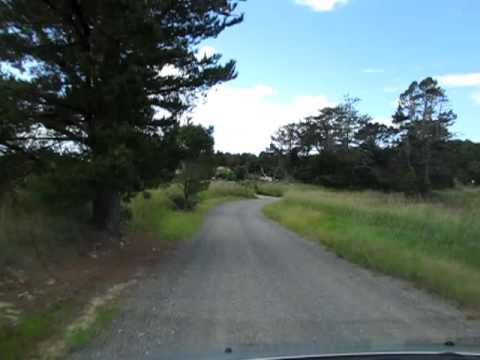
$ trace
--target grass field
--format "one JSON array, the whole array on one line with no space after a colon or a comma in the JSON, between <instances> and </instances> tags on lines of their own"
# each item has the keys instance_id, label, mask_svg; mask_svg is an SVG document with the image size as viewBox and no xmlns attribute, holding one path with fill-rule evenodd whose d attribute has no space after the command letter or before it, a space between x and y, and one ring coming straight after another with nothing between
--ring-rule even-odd
<instances>
[{"instance_id":1,"label":"grass field","mask_svg":"<svg viewBox=\"0 0 480 360\"><path fill-rule=\"evenodd\" d=\"M435 193L433 199L427 202L409 199L397 194L385 194L374 192L337 192L320 189L313 191L290 190L281 201L267 206L263 211L271 218L306 237L319 240L338 254L355 263L412 281L416 284L457 302L465 307L479 309L480 297L480 191L463 189Z\"/></svg>"}]
</instances>

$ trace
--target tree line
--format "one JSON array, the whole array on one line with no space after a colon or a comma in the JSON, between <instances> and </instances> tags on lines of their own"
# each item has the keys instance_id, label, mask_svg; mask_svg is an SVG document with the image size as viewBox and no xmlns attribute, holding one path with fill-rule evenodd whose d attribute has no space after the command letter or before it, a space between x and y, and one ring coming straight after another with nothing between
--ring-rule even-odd
<instances>
[{"instance_id":1,"label":"tree line","mask_svg":"<svg viewBox=\"0 0 480 360\"><path fill-rule=\"evenodd\" d=\"M257 157L250 154L234 155L217 153L217 166L233 165L234 173L242 177L246 174L265 174L276 179L296 180L340 188L353 188L376 189L388 191L400 191L410 194L428 196L433 189L452 187L456 181L465 184L480 184L480 145L467 140L455 139L450 129L457 117L450 107L446 94L437 81L429 77L419 82L415 81L399 97L397 110L392 116L390 126L374 122L370 116L360 113L356 107L359 99L347 97L339 105L323 108L317 113L302 120L280 127L271 138L271 143L268 149Z\"/></svg>"}]
</instances>

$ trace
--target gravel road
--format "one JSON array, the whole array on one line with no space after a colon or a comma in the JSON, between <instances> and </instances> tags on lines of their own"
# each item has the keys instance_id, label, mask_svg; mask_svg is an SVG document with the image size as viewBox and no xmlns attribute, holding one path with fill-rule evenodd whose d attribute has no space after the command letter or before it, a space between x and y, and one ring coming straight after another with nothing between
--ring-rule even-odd
<instances>
[{"instance_id":1,"label":"gravel road","mask_svg":"<svg viewBox=\"0 0 480 360\"><path fill-rule=\"evenodd\" d=\"M480 321L466 320L465 315L450 304L412 286L405 282L368 271L339 258L315 242L305 240L265 218L260 211L263 206L272 200L267 198L229 203L212 210L198 235L167 254L161 264L152 269L126 299L122 313L107 334L98 339L89 347L73 354L73 359L167 359L200 358L186 354L223 354L225 347L233 347L231 358L246 356L250 352L260 354L260 348L269 353L287 351L281 349L314 349L318 352L353 349L378 349L387 346L414 346L442 342L450 338L471 338L480 335Z\"/></svg>"}]
</instances>

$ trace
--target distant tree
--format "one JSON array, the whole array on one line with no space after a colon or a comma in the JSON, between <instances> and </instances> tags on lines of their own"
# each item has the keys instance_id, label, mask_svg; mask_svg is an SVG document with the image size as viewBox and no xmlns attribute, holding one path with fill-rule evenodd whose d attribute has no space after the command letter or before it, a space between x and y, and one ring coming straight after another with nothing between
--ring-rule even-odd
<instances>
[{"instance_id":1,"label":"distant tree","mask_svg":"<svg viewBox=\"0 0 480 360\"><path fill-rule=\"evenodd\" d=\"M391 145L395 131L393 127L378 123L374 122L367 122L361 126L355 134L355 143L365 150L374 151L384 148Z\"/></svg>"},{"instance_id":2,"label":"distant tree","mask_svg":"<svg viewBox=\"0 0 480 360\"><path fill-rule=\"evenodd\" d=\"M278 160L276 168L273 175L278 178L287 178L291 177L297 164L298 154L301 149L301 142L298 124L292 123L287 125L280 127L272 137L269 151L275 154Z\"/></svg>"},{"instance_id":3,"label":"distant tree","mask_svg":"<svg viewBox=\"0 0 480 360\"><path fill-rule=\"evenodd\" d=\"M334 151L336 141L335 136L335 125L338 109L335 107L326 107L321 109L318 115L307 117L304 122L304 129L302 133L302 145L308 149L314 149L318 153L325 151Z\"/></svg>"},{"instance_id":4,"label":"distant tree","mask_svg":"<svg viewBox=\"0 0 480 360\"><path fill-rule=\"evenodd\" d=\"M357 110L355 106L361 99L346 96L343 102L334 108L334 118L333 122L334 132L336 136L338 145L345 151L348 151L355 143L355 139L358 132L371 121L371 117L367 115L363 115Z\"/></svg>"},{"instance_id":5,"label":"distant tree","mask_svg":"<svg viewBox=\"0 0 480 360\"><path fill-rule=\"evenodd\" d=\"M249 174L248 167L247 165L239 165L234 168L235 179L238 181L242 181L247 179Z\"/></svg>"},{"instance_id":6,"label":"distant tree","mask_svg":"<svg viewBox=\"0 0 480 360\"><path fill-rule=\"evenodd\" d=\"M213 175L213 166L212 161L214 142L212 127L206 128L200 125L187 124L179 129L179 138L180 150L182 161L181 161L176 180L180 186L182 194L181 198L174 198L177 207L186 210L192 209L197 204L197 194L202 191L207 189L211 178Z\"/></svg>"},{"instance_id":7,"label":"distant tree","mask_svg":"<svg viewBox=\"0 0 480 360\"><path fill-rule=\"evenodd\" d=\"M367 115L361 115L354 105L360 100L346 96L343 102L336 106L322 108L317 115L307 117L303 122L297 125L297 132L301 140L302 153L309 154L313 148L318 153L323 151L334 152L339 149L347 151L355 144L356 136L357 132L365 125L369 123L372 119Z\"/></svg>"},{"instance_id":8,"label":"distant tree","mask_svg":"<svg viewBox=\"0 0 480 360\"><path fill-rule=\"evenodd\" d=\"M0 150L4 152L19 154L53 172L64 172L61 178L68 182L80 178L93 204L93 220L98 228L115 234L119 232L119 210L121 197L130 195L171 177L179 159L176 143L179 115L189 109L196 95L214 85L235 78L235 64L232 60L222 65L218 54L210 56L198 56L199 46L203 40L216 36L225 29L242 21L242 16L235 14L237 0L179 0L175 1L153 0L146 1L130 0L82 0L60 1L2 0L0 15L0 62L15 70L0 75L0 108L2 115L0 126Z\"/></svg>"},{"instance_id":9,"label":"distant tree","mask_svg":"<svg viewBox=\"0 0 480 360\"><path fill-rule=\"evenodd\" d=\"M431 174L433 150L438 143L448 140L451 136L449 129L456 119L456 115L448 106L448 99L443 89L439 86L437 81L431 78L427 78L419 82L413 82L405 92L400 95L398 108L393 117L393 121L398 127L398 131L405 160L407 172L417 185L417 192L427 196L432 190Z\"/></svg>"},{"instance_id":10,"label":"distant tree","mask_svg":"<svg viewBox=\"0 0 480 360\"><path fill-rule=\"evenodd\" d=\"M294 123L289 124L279 128L274 135L271 136L271 144L270 148L275 152L283 155L287 155L297 150L300 145L300 141L298 129L298 124Z\"/></svg>"}]
</instances>

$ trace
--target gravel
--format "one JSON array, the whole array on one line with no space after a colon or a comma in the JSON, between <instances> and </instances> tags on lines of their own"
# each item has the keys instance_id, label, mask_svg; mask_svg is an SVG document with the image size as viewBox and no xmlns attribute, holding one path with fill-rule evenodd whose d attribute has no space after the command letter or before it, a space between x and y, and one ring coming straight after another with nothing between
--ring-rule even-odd
<instances>
[{"instance_id":1,"label":"gravel","mask_svg":"<svg viewBox=\"0 0 480 360\"><path fill-rule=\"evenodd\" d=\"M325 249L316 242L305 240L267 219L261 214L261 207L274 200L263 198L225 204L211 211L198 235L166 254L160 265L155 266L125 300L122 313L105 335L95 340L92 345L74 354L72 359L203 359L224 358L229 359L277 353L349 351L353 349L372 350L387 348L423 347L427 345L442 343L448 339L472 339L480 333L480 321L469 321L454 305L416 288L406 282L372 272L351 264ZM233 354L223 353L228 346L232 348Z\"/></svg>"}]
</instances>

